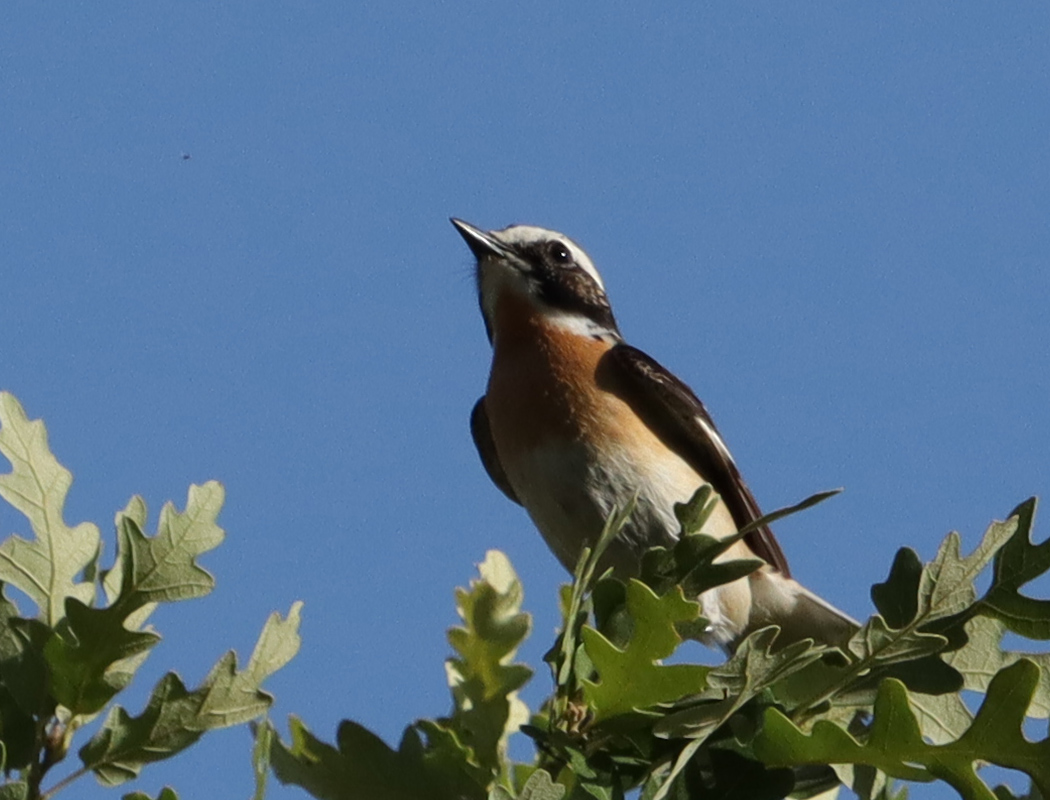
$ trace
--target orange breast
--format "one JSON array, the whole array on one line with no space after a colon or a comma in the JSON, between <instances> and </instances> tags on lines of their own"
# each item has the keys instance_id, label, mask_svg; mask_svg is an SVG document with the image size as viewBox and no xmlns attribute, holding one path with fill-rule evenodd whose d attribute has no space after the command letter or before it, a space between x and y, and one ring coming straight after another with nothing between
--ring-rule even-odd
<instances>
[{"instance_id":1,"label":"orange breast","mask_svg":"<svg viewBox=\"0 0 1050 800\"><path fill-rule=\"evenodd\" d=\"M571 331L539 315L526 299L509 293L501 298L496 310L493 366L487 390L487 407L494 439L502 460L530 450L555 437L564 441L592 443L612 434L622 441L637 436L652 438L651 433L625 403L613 394L598 388L596 376L600 361L612 346L608 343Z\"/></svg>"}]
</instances>

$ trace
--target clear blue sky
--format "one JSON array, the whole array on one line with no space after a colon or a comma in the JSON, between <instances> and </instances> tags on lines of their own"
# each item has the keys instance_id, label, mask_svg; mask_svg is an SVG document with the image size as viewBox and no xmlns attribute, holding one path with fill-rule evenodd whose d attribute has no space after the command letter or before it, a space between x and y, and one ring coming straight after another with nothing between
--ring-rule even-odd
<instances>
[{"instance_id":1,"label":"clear blue sky","mask_svg":"<svg viewBox=\"0 0 1050 800\"><path fill-rule=\"evenodd\" d=\"M404 723L447 711L444 629L454 622L452 589L470 579L488 547L506 550L522 576L537 635L523 656L536 665L555 625L555 587L565 577L523 514L488 483L467 432L468 410L484 388L489 354L471 283L472 258L447 216L494 228L521 221L561 230L583 245L601 268L625 336L676 371L704 398L761 504L772 509L824 488L846 486L845 494L777 528L801 580L859 617L902 543L929 558L948 529L959 529L971 548L990 519L1050 487L1050 15L1046 3L716 4L558 3L9 3L0 11L0 383L49 425L53 449L76 476L66 519L100 522L112 554L111 518L137 492L155 512L168 497L183 505L188 484L216 477L227 485L226 544L202 560L219 582L212 596L159 611L154 621L163 636L126 701L137 714L152 683L170 667L194 684L229 646L246 658L267 614L304 599L303 651L271 681L277 722L296 712L324 739L348 716L395 742ZM137 787L153 793L169 781L187 798L242 797L250 793L249 735L241 729L211 735L168 767L148 767ZM1 509L0 535L26 530L21 517ZM549 683L541 670L526 698L535 703ZM105 797L88 779L68 796ZM271 798L303 796L275 785Z\"/></svg>"}]
</instances>

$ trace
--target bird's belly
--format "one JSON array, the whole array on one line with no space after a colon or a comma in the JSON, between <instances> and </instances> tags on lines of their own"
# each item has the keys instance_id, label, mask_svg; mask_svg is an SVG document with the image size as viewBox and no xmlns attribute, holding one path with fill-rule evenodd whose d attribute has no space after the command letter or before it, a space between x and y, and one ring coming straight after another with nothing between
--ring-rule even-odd
<instances>
[{"instance_id":1,"label":"bird's belly","mask_svg":"<svg viewBox=\"0 0 1050 800\"><path fill-rule=\"evenodd\" d=\"M674 513L674 503L687 501L701 484L700 476L682 460L666 449L660 460L645 460L618 447L600 453L578 441L555 443L549 441L532 447L508 472L508 477L547 544L565 567L572 572L583 545L593 545L613 509L622 509L634 498L636 505L633 513L607 554L606 562L622 574L635 574L642 554L648 547L671 544L676 537L678 526Z\"/></svg>"}]
</instances>

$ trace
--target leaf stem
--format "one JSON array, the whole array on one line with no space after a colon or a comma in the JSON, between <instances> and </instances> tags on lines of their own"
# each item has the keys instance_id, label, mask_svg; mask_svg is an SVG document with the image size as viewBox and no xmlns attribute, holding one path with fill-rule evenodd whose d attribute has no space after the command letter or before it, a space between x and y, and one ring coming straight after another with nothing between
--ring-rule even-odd
<instances>
[{"instance_id":1,"label":"leaf stem","mask_svg":"<svg viewBox=\"0 0 1050 800\"><path fill-rule=\"evenodd\" d=\"M90 771L88 767L84 766L76 770L68 775L53 786L47 791L39 795L39 800L49 800L53 795Z\"/></svg>"}]
</instances>

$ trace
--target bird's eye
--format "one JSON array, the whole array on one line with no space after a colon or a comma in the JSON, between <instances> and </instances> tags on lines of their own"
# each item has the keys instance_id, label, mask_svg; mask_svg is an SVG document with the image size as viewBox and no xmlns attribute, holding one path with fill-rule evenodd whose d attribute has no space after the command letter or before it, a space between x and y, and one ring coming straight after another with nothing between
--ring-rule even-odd
<instances>
[{"instance_id":1,"label":"bird's eye","mask_svg":"<svg viewBox=\"0 0 1050 800\"><path fill-rule=\"evenodd\" d=\"M573 259L568 247L562 242L556 240L548 243L548 253L551 260L555 263L562 265L567 265L572 263Z\"/></svg>"}]
</instances>

